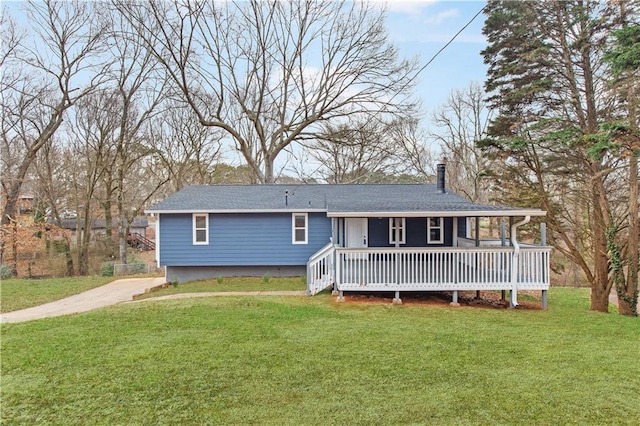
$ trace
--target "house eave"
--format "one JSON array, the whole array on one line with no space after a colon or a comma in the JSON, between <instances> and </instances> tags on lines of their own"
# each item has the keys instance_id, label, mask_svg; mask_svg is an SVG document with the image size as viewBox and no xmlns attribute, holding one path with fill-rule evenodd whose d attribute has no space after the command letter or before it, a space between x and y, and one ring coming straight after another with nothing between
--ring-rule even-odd
<instances>
[{"instance_id":1,"label":"house eave","mask_svg":"<svg viewBox=\"0 0 640 426\"><path fill-rule=\"evenodd\" d=\"M170 210L144 210L148 214L191 214L200 213L223 214L248 214L271 213L292 213L296 212L317 213L327 213L327 217L341 217L345 218L366 217L473 217L510 217L533 216L546 216L546 211L531 209L472 210L456 211L390 211L346 212L332 212L325 209L298 209L293 208L289 209L220 209L192 209Z\"/></svg>"},{"instance_id":2,"label":"house eave","mask_svg":"<svg viewBox=\"0 0 640 426\"><path fill-rule=\"evenodd\" d=\"M326 216L331 217L353 218L358 217L509 217L532 216L546 216L546 211L534 209L503 209L501 210L475 210L453 211L396 211L374 212L328 212Z\"/></svg>"},{"instance_id":3,"label":"house eave","mask_svg":"<svg viewBox=\"0 0 640 426\"><path fill-rule=\"evenodd\" d=\"M269 213L324 213L328 211L326 209L310 208L290 208L288 209L197 209L163 210L152 210L154 209L145 210L145 214L194 214L199 213L222 214Z\"/></svg>"}]
</instances>

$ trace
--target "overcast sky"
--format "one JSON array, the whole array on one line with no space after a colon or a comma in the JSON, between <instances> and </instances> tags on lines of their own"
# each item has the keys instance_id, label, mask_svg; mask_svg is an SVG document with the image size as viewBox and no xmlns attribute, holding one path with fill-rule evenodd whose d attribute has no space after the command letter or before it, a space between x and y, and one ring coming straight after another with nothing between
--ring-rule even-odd
<instances>
[{"instance_id":1,"label":"overcast sky","mask_svg":"<svg viewBox=\"0 0 640 426\"><path fill-rule=\"evenodd\" d=\"M421 65L425 64L462 28L485 6L486 1L446 1L424 0L402 1L387 0L387 24L391 40L399 47L402 55L409 56L419 55ZM446 101L449 94L453 89L463 89L472 81L484 82L486 70L480 52L487 44L481 32L485 16L481 13L471 25L467 28L420 74L417 94L428 111Z\"/></svg>"}]
</instances>

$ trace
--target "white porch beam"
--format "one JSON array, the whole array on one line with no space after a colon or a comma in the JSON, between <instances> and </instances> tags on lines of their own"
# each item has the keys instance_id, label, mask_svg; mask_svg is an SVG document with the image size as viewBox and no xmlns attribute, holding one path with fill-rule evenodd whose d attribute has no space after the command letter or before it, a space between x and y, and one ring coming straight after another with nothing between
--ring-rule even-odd
<instances>
[{"instance_id":1,"label":"white porch beam","mask_svg":"<svg viewBox=\"0 0 640 426\"><path fill-rule=\"evenodd\" d=\"M358 212L337 212L328 210L327 217L382 217L386 218L393 217L474 217L512 217L535 216L546 216L546 211L534 209L495 210L479 211L468 210L470 211L394 211L382 212L378 211Z\"/></svg>"}]
</instances>

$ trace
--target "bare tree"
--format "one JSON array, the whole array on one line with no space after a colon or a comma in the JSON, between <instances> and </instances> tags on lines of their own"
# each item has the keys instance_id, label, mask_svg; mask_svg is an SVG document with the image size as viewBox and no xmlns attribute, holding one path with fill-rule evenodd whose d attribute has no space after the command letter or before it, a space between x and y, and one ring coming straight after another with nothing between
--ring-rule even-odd
<instances>
[{"instance_id":1,"label":"bare tree","mask_svg":"<svg viewBox=\"0 0 640 426\"><path fill-rule=\"evenodd\" d=\"M222 152L221 131L201 126L197 118L189 106L178 102L173 102L149 124L149 133L154 143L155 149L154 156L159 168L168 172L173 193L190 184L209 184L215 181L214 169L220 158Z\"/></svg>"},{"instance_id":2,"label":"bare tree","mask_svg":"<svg viewBox=\"0 0 640 426\"><path fill-rule=\"evenodd\" d=\"M254 0L247 2L204 2L186 1L177 3L158 1L136 3L115 1L116 6L134 25L170 75L202 125L223 130L247 162L257 182L274 182L274 161L291 143L313 138L324 122L335 122L360 115L383 114L398 114L412 108L406 98L416 69L416 61L399 61L396 49L389 43L384 27L384 14L374 5L362 2L322 1L262 2Z\"/></svg>"},{"instance_id":3,"label":"bare tree","mask_svg":"<svg viewBox=\"0 0 640 426\"><path fill-rule=\"evenodd\" d=\"M94 220L98 217L98 195L104 180L104 175L110 168L114 161L113 141L118 124L118 113L115 93L111 90L99 90L79 101L72 121L66 128L66 134L69 138L68 147L71 152L69 157L73 158L73 172L69 173L69 180L72 187L71 192L76 200L75 207L77 214L77 249L78 255L77 266L79 275L87 275L89 268L89 251L92 233L91 231Z\"/></svg>"},{"instance_id":4,"label":"bare tree","mask_svg":"<svg viewBox=\"0 0 640 426\"><path fill-rule=\"evenodd\" d=\"M7 148L7 157L12 158L15 166L3 169L2 184L6 196L3 201L0 223L5 226L13 219L21 186L39 150L51 143L52 137L62 123L66 112L76 101L92 91L99 84L102 73L98 71L101 67L99 56L103 51L106 26L90 2L64 2L46 1L29 3L26 10L33 37L11 38L10 50L2 53L3 70L1 81L2 101L3 143ZM3 34L17 34L15 30L3 28ZM4 20L3 25L12 25L10 20Z\"/></svg>"},{"instance_id":5,"label":"bare tree","mask_svg":"<svg viewBox=\"0 0 640 426\"><path fill-rule=\"evenodd\" d=\"M405 165L405 173L416 175L421 180L430 180L435 179L436 173L435 166L438 161L436 151L431 147L435 144L429 134L421 127L420 120L416 117L397 120L395 120L389 128L389 137L395 140L400 150L399 156L401 157Z\"/></svg>"},{"instance_id":6,"label":"bare tree","mask_svg":"<svg viewBox=\"0 0 640 426\"><path fill-rule=\"evenodd\" d=\"M311 161L320 165L313 175L320 175L321 179L329 183L369 183L387 181L398 173L401 160L398 155L398 148L395 140L389 137L388 124L372 120L366 120L334 126L330 124L326 124L318 135L318 139L304 144L306 148L306 153Z\"/></svg>"},{"instance_id":7,"label":"bare tree","mask_svg":"<svg viewBox=\"0 0 640 426\"><path fill-rule=\"evenodd\" d=\"M65 215L71 211L78 212L78 201L74 192L74 186L80 179L81 168L77 167L78 155L72 148L56 142L56 143L47 144L37 153L35 161L35 174L37 178L36 188L40 205L46 208L49 219L56 225L63 228L64 220L70 218ZM61 246L65 259L66 275L71 276L75 275L76 270L71 249L71 239L66 232L62 233ZM57 135L53 135L53 139L57 139Z\"/></svg>"},{"instance_id":8,"label":"bare tree","mask_svg":"<svg viewBox=\"0 0 640 426\"><path fill-rule=\"evenodd\" d=\"M113 31L109 36L110 52L115 59L113 66L108 73L115 95L115 100L119 114L114 136L115 178L112 182L116 187L108 191L115 193L116 201L119 261L123 264L127 264L127 242L130 224L141 210L145 201L138 200L141 181L136 183L135 178L144 167L143 160L153 152L153 143L144 132L145 126L157 114L162 103L166 96L166 75L158 70L155 53L148 49L143 39L120 13L112 13ZM150 198L157 189L165 183L163 181L156 184L156 188L148 189L143 200Z\"/></svg>"},{"instance_id":9,"label":"bare tree","mask_svg":"<svg viewBox=\"0 0 640 426\"><path fill-rule=\"evenodd\" d=\"M447 101L432 115L432 121L438 131L431 132L431 137L440 144L442 155L447 160L447 183L455 191L473 202L487 203L490 198L490 189L489 182L485 179L493 161L483 153L475 143L486 137L486 128L491 118L491 114L484 102L485 93L480 83L471 83L466 89L452 91Z\"/></svg>"}]
</instances>

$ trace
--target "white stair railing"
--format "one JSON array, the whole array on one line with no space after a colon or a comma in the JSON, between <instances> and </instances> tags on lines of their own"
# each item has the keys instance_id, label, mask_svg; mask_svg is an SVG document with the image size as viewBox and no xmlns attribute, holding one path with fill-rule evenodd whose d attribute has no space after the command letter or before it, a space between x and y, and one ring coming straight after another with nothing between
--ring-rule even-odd
<instances>
[{"instance_id":1,"label":"white stair railing","mask_svg":"<svg viewBox=\"0 0 640 426\"><path fill-rule=\"evenodd\" d=\"M307 289L306 294L310 296L318 293L334 283L334 271L335 247L332 241L309 258L307 265Z\"/></svg>"}]
</instances>

